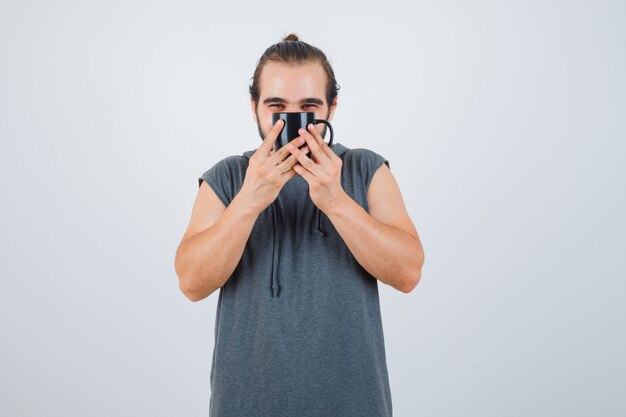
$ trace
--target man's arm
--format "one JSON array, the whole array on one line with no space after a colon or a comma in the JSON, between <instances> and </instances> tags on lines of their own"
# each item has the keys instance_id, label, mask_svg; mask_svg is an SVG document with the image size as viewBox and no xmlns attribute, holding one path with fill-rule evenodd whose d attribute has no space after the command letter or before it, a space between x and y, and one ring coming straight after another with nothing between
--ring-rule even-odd
<instances>
[{"instance_id":1,"label":"man's arm","mask_svg":"<svg viewBox=\"0 0 626 417\"><path fill-rule=\"evenodd\" d=\"M398 185L387 165L383 164L375 173L370 184L367 195L369 214L347 194L335 201L325 212L360 265L376 278L400 291L407 293L411 292L419 282L424 261L424 252L417 232L406 211Z\"/></svg>"},{"instance_id":2,"label":"man's arm","mask_svg":"<svg viewBox=\"0 0 626 417\"><path fill-rule=\"evenodd\" d=\"M192 301L201 300L225 284L232 274L240 260L253 227L260 213L275 199L286 182L297 174L291 168L298 160L284 147L275 152L272 148L283 123L280 119L275 124L259 148L250 158L243 185L226 208L206 181L202 182L193 208L190 222L176 253L175 260L175 269L179 279L179 288ZM305 141L299 137L290 142L299 145ZM303 150L308 152L308 146L303 146Z\"/></svg>"},{"instance_id":3,"label":"man's arm","mask_svg":"<svg viewBox=\"0 0 626 417\"><path fill-rule=\"evenodd\" d=\"M293 169L306 180L309 186L309 194L315 205L327 215L360 265L379 280L403 292L409 293L420 281L424 255L417 232L406 211L399 188L388 167L384 164L378 169L371 180L367 196L370 215L346 193L341 184L342 159L333 152L321 136L315 125L309 124L306 130L300 128L299 133L304 137L312 153L312 159L295 146L287 145L287 149L297 158L299 163L294 165Z\"/></svg>"},{"instance_id":4,"label":"man's arm","mask_svg":"<svg viewBox=\"0 0 626 417\"><path fill-rule=\"evenodd\" d=\"M198 301L208 296L216 290L224 285L233 272L243 253L245 246L259 213L250 209L239 193L226 208L208 184L203 181L197 195L189 225L177 250L175 260L175 269L179 279L179 289L192 301Z\"/></svg>"}]
</instances>

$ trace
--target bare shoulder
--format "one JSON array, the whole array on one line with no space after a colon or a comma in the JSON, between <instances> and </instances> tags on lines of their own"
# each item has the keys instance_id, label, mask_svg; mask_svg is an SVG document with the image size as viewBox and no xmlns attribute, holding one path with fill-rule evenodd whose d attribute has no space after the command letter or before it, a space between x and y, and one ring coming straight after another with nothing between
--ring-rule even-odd
<instances>
[{"instance_id":1,"label":"bare shoulder","mask_svg":"<svg viewBox=\"0 0 626 417\"><path fill-rule=\"evenodd\" d=\"M404 230L416 238L419 239L416 229L407 212L402 195L396 180L388 166L383 163L376 171L370 183L367 194L369 213L372 217L381 222Z\"/></svg>"}]
</instances>

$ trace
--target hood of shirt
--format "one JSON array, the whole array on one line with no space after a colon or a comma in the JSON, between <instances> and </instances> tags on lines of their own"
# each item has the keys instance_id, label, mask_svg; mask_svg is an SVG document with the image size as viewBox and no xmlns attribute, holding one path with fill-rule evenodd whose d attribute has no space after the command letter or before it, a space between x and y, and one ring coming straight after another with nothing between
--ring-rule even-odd
<instances>
[{"instance_id":1,"label":"hood of shirt","mask_svg":"<svg viewBox=\"0 0 626 417\"><path fill-rule=\"evenodd\" d=\"M278 281L277 271L276 271L278 263L278 239L276 213L274 203L270 204L272 220L273 239L272 254L272 268L271 277L272 297L278 297L280 287ZM337 156L342 157L350 149L339 143L335 143L330 147ZM315 230L320 236L325 237L326 233L321 226L321 211L316 206L315 209L317 220L317 226ZM244 152L243 155L247 160L256 152L256 149Z\"/></svg>"}]
</instances>

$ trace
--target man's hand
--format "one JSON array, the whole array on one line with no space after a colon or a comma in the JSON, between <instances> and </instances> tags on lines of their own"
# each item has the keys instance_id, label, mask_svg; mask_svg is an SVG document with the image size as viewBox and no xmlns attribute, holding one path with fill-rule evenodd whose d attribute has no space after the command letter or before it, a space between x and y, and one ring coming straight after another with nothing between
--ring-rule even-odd
<instances>
[{"instance_id":1,"label":"man's hand","mask_svg":"<svg viewBox=\"0 0 626 417\"><path fill-rule=\"evenodd\" d=\"M260 146L250 158L244 181L240 192L249 202L249 206L259 213L273 202L286 182L297 174L292 168L297 161L295 155L290 155L285 146L274 152L273 147L284 121L279 119L274 125ZM286 145L294 144L300 147L304 142L304 138L298 137ZM303 146L303 151L308 153L308 146Z\"/></svg>"},{"instance_id":2,"label":"man's hand","mask_svg":"<svg viewBox=\"0 0 626 417\"><path fill-rule=\"evenodd\" d=\"M297 158L298 162L293 166L293 170L304 178L309 185L309 193L313 202L320 210L325 211L332 205L349 197L342 188L341 183L341 174L342 162L341 158L334 153L323 139L318 131L313 124L308 124L308 130L300 129L299 132L306 142L311 151L312 159L306 156L307 151L304 149L298 149L290 143L285 146L291 154Z\"/></svg>"}]
</instances>

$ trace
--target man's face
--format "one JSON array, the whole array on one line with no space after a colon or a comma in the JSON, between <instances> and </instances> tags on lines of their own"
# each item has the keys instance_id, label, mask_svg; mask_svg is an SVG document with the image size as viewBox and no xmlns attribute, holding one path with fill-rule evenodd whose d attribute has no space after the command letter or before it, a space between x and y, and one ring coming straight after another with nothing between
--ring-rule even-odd
<instances>
[{"instance_id":1,"label":"man's face","mask_svg":"<svg viewBox=\"0 0 626 417\"><path fill-rule=\"evenodd\" d=\"M267 62L263 68L259 80L259 102L250 101L254 119L258 126L259 136L264 140L272 126L272 114L279 112L315 112L315 118L331 120L335 111L337 99L330 108L326 100L326 93L327 77L322 66L319 62L311 62L303 64L289 64L273 62ZM324 136L326 132L326 125L318 124L315 128Z\"/></svg>"}]
</instances>

